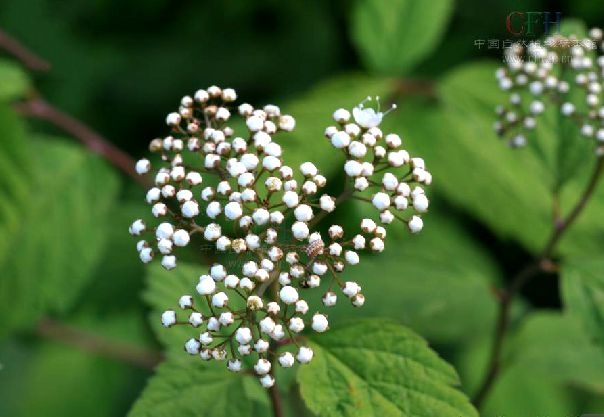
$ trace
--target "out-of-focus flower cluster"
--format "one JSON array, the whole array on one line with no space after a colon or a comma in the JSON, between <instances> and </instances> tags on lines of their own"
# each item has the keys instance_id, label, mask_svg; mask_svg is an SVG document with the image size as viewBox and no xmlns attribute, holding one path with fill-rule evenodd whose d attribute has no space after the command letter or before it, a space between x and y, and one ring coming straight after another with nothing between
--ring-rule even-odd
<instances>
[{"instance_id":1,"label":"out-of-focus flower cluster","mask_svg":"<svg viewBox=\"0 0 604 417\"><path fill-rule=\"evenodd\" d=\"M515 44L506 50L504 58L506 66L497 70L496 75L501 89L509 93L509 104L497 106L496 111L499 119L494 126L495 131L507 140L512 147L521 147L527 144L527 134L536 127L538 118L550 107L554 107L557 113L572 120L584 137L594 139L597 154L604 152L604 107L602 100L603 76L604 76L603 35L601 28L593 28L587 38L567 37L558 34L548 37L543 44L531 43L526 46Z\"/></svg>"},{"instance_id":2,"label":"out-of-focus flower cluster","mask_svg":"<svg viewBox=\"0 0 604 417\"><path fill-rule=\"evenodd\" d=\"M384 226L396 220L404 222L413 234L424 227L420 215L428 210L429 203L423 188L433 180L421 158L410 158L397 134L385 134L378 128L385 113L359 105L352 110L338 109L333 116L337 125L327 128L325 133L332 145L346 155L345 171L352 184L337 198L322 192L327 181L312 162L305 162L295 169L284 163L282 147L276 139L295 128L295 119L272 104L257 109L248 104L232 105L237 96L234 90L213 86L182 99L179 111L168 115L166 121L171 130L170 136L152 141L149 149L161 157L161 166L153 170L149 159L142 159L135 165L139 175L154 175L154 186L147 191L146 199L157 222L151 225L138 218L130 227L130 234L141 237L136 247L141 261L147 263L159 257L162 266L169 270L177 268L177 252L197 239L205 246L210 245L218 261L191 283L191 293L182 295L176 309L165 310L160 319L164 326L186 325L196 329L184 344L185 352L205 360L225 360L228 369L236 373L249 365L264 387L275 384L271 367L276 363L285 368L310 362L314 353L299 334L308 328L318 333L329 329L328 315L310 311L305 295L315 288L325 307L332 307L342 297L358 308L366 302L360 284L343 278L346 267L360 263L359 251L383 252L387 232ZM331 225L324 236L315 228L323 216L334 211L337 203L358 193L356 197L371 204L378 210L378 219L362 218L358 230L347 234L339 224ZM238 137L228 123L235 108L245 121L246 133ZM276 353L277 347L286 345L296 348Z\"/></svg>"}]
</instances>

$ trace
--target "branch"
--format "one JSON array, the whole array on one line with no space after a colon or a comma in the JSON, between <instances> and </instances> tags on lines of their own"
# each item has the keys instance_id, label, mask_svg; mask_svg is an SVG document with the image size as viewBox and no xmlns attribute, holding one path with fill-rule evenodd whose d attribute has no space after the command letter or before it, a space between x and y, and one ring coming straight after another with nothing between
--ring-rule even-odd
<instances>
[{"instance_id":1,"label":"branch","mask_svg":"<svg viewBox=\"0 0 604 417\"><path fill-rule=\"evenodd\" d=\"M24 102L15 104L16 111L25 116L44 120L51 123L76 138L82 143L91 151L103 157L116 167L139 183L144 186L150 185L147 180L136 173L134 169L135 161L125 152L120 149L96 132L81 122L56 108L42 98L38 97Z\"/></svg>"},{"instance_id":2,"label":"branch","mask_svg":"<svg viewBox=\"0 0 604 417\"><path fill-rule=\"evenodd\" d=\"M501 294L498 316L490 358L485 376L473 400L475 406L479 408L487 397L500 371L504 343L509 329L512 301L526 283L539 272L550 272L555 270L551 259L555 249L564 234L584 210L598 185L604 166L604 157L598 156L596 164L588 182L581 196L566 218L561 219L554 217L554 227L548 240L539 258L516 274L512 280L509 289ZM558 201L554 199L554 212L556 215Z\"/></svg>"},{"instance_id":3,"label":"branch","mask_svg":"<svg viewBox=\"0 0 604 417\"><path fill-rule=\"evenodd\" d=\"M84 331L75 327L63 324L49 318L43 318L38 322L37 329L37 333L41 336L97 355L147 369L153 369L161 362L163 358L161 353L149 350L118 341L109 340L89 332Z\"/></svg>"},{"instance_id":4,"label":"branch","mask_svg":"<svg viewBox=\"0 0 604 417\"><path fill-rule=\"evenodd\" d=\"M51 66L49 62L39 57L27 49L19 42L0 29L0 48L17 58L27 69L34 71L48 71Z\"/></svg>"}]
</instances>

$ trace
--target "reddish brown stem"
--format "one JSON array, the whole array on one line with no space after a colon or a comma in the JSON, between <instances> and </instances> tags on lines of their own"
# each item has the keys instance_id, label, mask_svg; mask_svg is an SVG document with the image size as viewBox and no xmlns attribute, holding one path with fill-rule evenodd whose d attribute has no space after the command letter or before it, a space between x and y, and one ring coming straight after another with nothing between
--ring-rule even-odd
<instances>
[{"instance_id":1,"label":"reddish brown stem","mask_svg":"<svg viewBox=\"0 0 604 417\"><path fill-rule=\"evenodd\" d=\"M576 204L565 218L554 215L553 230L539 258L520 271L511 281L510 287L501 296L498 316L491 353L485 376L474 398L474 403L477 408L481 406L491 390L500 372L503 353L503 348L509 327L512 302L524 285L540 271L549 272L555 271L556 267L552 260L555 249L564 234L577 219L584 209L595 191L604 170L604 157L598 157L596 164L587 185ZM554 213L556 213L558 201L555 196L554 201Z\"/></svg>"},{"instance_id":2,"label":"reddish brown stem","mask_svg":"<svg viewBox=\"0 0 604 417\"><path fill-rule=\"evenodd\" d=\"M107 339L97 335L56 321L49 318L44 318L38 322L37 328L37 332L40 336L104 357L147 369L152 369L162 361L163 357L159 352L151 351L126 343Z\"/></svg>"},{"instance_id":3,"label":"reddish brown stem","mask_svg":"<svg viewBox=\"0 0 604 417\"><path fill-rule=\"evenodd\" d=\"M17 58L27 69L34 71L48 71L51 66L49 62L37 56L26 48L18 41L0 29L0 48Z\"/></svg>"},{"instance_id":4,"label":"reddish brown stem","mask_svg":"<svg viewBox=\"0 0 604 417\"><path fill-rule=\"evenodd\" d=\"M56 108L42 98L38 97L15 105L15 109L20 113L26 116L40 119L49 122L63 130L77 139L93 152L103 157L113 165L142 185L147 187L149 183L145 178L140 176L135 172L134 167L135 161L126 153L114 145L99 134L81 122L67 114Z\"/></svg>"}]
</instances>

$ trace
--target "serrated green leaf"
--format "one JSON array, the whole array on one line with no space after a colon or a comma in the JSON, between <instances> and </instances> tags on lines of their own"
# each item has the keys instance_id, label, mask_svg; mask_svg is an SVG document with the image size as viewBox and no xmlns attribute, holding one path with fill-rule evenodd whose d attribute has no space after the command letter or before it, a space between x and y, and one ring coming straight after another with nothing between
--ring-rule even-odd
<instances>
[{"instance_id":1,"label":"serrated green leaf","mask_svg":"<svg viewBox=\"0 0 604 417\"><path fill-rule=\"evenodd\" d=\"M309 365L301 366L298 375L302 397L312 411L326 417L365 416L478 416L465 395L452 386L458 384L458 378L454 369L429 348L425 341L403 326L388 321L372 320L347 325L323 335L313 336L310 343L316 355Z\"/></svg>"},{"instance_id":2,"label":"serrated green leaf","mask_svg":"<svg viewBox=\"0 0 604 417\"><path fill-rule=\"evenodd\" d=\"M27 92L30 87L30 81L24 70L14 61L0 58L0 101L7 102L23 97Z\"/></svg>"},{"instance_id":3,"label":"serrated green leaf","mask_svg":"<svg viewBox=\"0 0 604 417\"><path fill-rule=\"evenodd\" d=\"M565 262L562 268L561 288L564 304L569 313L581 321L590 336L604 346L604 261L599 259L595 260L591 259L582 259L578 258Z\"/></svg>"},{"instance_id":4,"label":"serrated green leaf","mask_svg":"<svg viewBox=\"0 0 604 417\"><path fill-rule=\"evenodd\" d=\"M2 203L2 207L9 207L10 216L3 216L0 228L7 233L2 239L9 243L0 247L0 267L3 272L0 282L0 313L7 317L3 330L32 323L43 312L64 312L69 308L90 277L105 242L107 227L107 214L117 192L118 182L116 175L103 161L73 145L43 136L30 144L20 135L14 140L2 141L3 148L7 145L7 155L18 153L26 158L22 166L16 165L15 174L29 168L29 173L19 175L18 182L9 175L0 177L3 187L12 190L12 195L24 196ZM9 150L11 145L21 147L22 151Z\"/></svg>"},{"instance_id":5,"label":"serrated green leaf","mask_svg":"<svg viewBox=\"0 0 604 417\"><path fill-rule=\"evenodd\" d=\"M352 19L352 38L366 65L373 70L391 75L401 75L407 72L429 55L436 47L445 31L450 16L453 10L453 0L440 0L428 2L422 2L411 0L357 0L354 5Z\"/></svg>"},{"instance_id":6,"label":"serrated green leaf","mask_svg":"<svg viewBox=\"0 0 604 417\"><path fill-rule=\"evenodd\" d=\"M189 358L182 353L181 357L174 357L159 366L156 375L152 377L139 399L134 405L128 416L133 417L157 417L190 416L206 417L227 416L262 416L269 415L268 402L265 390L260 386L255 378L238 374L233 374L227 371L223 363L206 364L198 358Z\"/></svg>"}]
</instances>

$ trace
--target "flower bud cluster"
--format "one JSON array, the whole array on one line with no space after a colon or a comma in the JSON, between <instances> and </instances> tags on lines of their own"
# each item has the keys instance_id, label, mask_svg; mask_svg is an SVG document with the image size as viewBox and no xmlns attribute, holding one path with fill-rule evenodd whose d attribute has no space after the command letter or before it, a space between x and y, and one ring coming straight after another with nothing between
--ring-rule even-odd
<instances>
[{"instance_id":1,"label":"flower bud cluster","mask_svg":"<svg viewBox=\"0 0 604 417\"><path fill-rule=\"evenodd\" d=\"M150 150L161 158L161 167L152 171L151 161L143 158L135 164L139 175L154 175L154 186L147 191L146 200L156 221L151 225L138 218L130 227L130 234L140 237L137 248L141 261L147 263L158 257L167 271L177 267L177 252L195 239L212 249L217 261L191 284L191 292L180 297L177 309L165 310L160 319L164 326L186 325L194 328L191 339L184 341L184 351L205 360L226 361L227 370L238 372L249 366L266 388L274 384L272 366L292 367L296 362L303 364L311 361L314 351L304 343L301 333L306 330L322 333L329 329L328 314L310 311L305 295L314 289L321 290L321 301L325 307L334 306L341 297L357 308L366 301L359 283L342 279L345 268L360 263L360 251L382 252L387 230L370 218L362 219L358 231L346 235L340 225L331 225L323 235L315 229L319 219L336 209L338 199L321 191L328 181L312 162L305 162L295 169L284 163L282 147L276 139L295 128L295 119L271 104L258 109L248 104L232 106L237 96L234 90L213 86L182 98L179 111L167 115L166 122L171 131L169 136L151 141ZM340 126L331 128L330 141L348 155L344 170L352 179L351 194L373 189L369 202L379 210L380 223L389 224L397 217L406 223L411 232L419 232L423 226L420 215L428 210L428 200L421 185L430 185L431 177L421 158L410 158L397 134L383 135L379 127L383 114L361 106L353 110L355 122L350 122L350 112L337 110L333 117ZM235 109L245 121L245 134L238 137L228 123ZM277 352L276 347L287 345L296 348ZM401 175L390 172L397 168L402 169Z\"/></svg>"},{"instance_id":2,"label":"flower bud cluster","mask_svg":"<svg viewBox=\"0 0 604 417\"><path fill-rule=\"evenodd\" d=\"M527 46L516 44L506 50L505 59L507 66L497 70L496 75L500 89L509 93L509 104L496 107L498 121L493 125L496 132L507 139L510 146L521 147L526 145L528 133L536 128L538 120L551 106L560 117L567 117L575 123L581 135L594 141L597 153L604 152L604 104L602 100L602 94L604 70L604 57L602 53L602 30L594 27L586 38L564 37L558 34L548 37L543 44L531 43Z\"/></svg>"}]
</instances>

